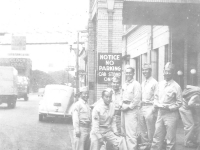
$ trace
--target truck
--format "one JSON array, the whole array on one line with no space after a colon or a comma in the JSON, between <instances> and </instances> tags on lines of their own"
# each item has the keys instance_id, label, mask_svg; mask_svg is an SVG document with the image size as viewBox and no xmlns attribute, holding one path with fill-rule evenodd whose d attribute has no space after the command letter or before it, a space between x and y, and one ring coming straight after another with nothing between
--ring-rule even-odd
<instances>
[{"instance_id":1,"label":"truck","mask_svg":"<svg viewBox=\"0 0 200 150\"><path fill-rule=\"evenodd\" d=\"M18 79L17 85L18 89L18 94L17 98L22 98L26 101L28 101L29 86L29 81L28 77L24 76L20 76L19 74Z\"/></svg>"},{"instance_id":2,"label":"truck","mask_svg":"<svg viewBox=\"0 0 200 150\"><path fill-rule=\"evenodd\" d=\"M0 66L11 66L15 68L18 72L18 98L24 98L25 102L26 101L28 100L28 95L30 87L30 81L29 83L31 76L32 66L32 62L30 58L0 58ZM28 85L27 83L28 81Z\"/></svg>"},{"instance_id":3,"label":"truck","mask_svg":"<svg viewBox=\"0 0 200 150\"><path fill-rule=\"evenodd\" d=\"M8 108L15 108L17 99L18 92L17 81L18 72L14 67L8 66L0 66L0 104L5 103L7 103Z\"/></svg>"}]
</instances>

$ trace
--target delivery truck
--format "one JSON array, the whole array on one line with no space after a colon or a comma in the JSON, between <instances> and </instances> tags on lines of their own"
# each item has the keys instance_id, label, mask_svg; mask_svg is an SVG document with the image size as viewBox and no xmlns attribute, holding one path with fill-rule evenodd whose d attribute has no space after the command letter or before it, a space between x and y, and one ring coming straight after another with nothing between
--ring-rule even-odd
<instances>
[{"instance_id":1,"label":"delivery truck","mask_svg":"<svg viewBox=\"0 0 200 150\"><path fill-rule=\"evenodd\" d=\"M7 103L8 108L15 108L17 99L18 92L17 85L17 80L18 72L14 67L8 66L0 66L0 104L5 103Z\"/></svg>"},{"instance_id":2,"label":"delivery truck","mask_svg":"<svg viewBox=\"0 0 200 150\"><path fill-rule=\"evenodd\" d=\"M25 76L18 76L18 84L17 82L18 90L18 97L16 98L23 98L26 102L28 100L29 86L29 79Z\"/></svg>"}]
</instances>

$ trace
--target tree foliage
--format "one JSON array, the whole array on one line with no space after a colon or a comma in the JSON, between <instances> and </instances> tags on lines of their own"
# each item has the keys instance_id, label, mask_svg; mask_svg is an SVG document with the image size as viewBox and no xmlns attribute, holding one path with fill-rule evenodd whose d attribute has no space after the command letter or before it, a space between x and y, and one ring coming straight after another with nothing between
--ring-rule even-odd
<instances>
[{"instance_id":1,"label":"tree foliage","mask_svg":"<svg viewBox=\"0 0 200 150\"><path fill-rule=\"evenodd\" d=\"M69 72L61 71L57 71L48 73L38 70L33 70L31 75L30 84L31 82L31 87L30 87L32 92L37 92L39 88L44 88L46 85L51 84L60 84L71 83L73 87L74 83L74 78L69 74L67 73Z\"/></svg>"},{"instance_id":2,"label":"tree foliage","mask_svg":"<svg viewBox=\"0 0 200 150\"><path fill-rule=\"evenodd\" d=\"M70 74L67 72L63 70L59 71L57 71L49 73L51 77L55 80L57 84L61 84L72 83L70 84L74 85L74 79L71 74Z\"/></svg>"},{"instance_id":3,"label":"tree foliage","mask_svg":"<svg viewBox=\"0 0 200 150\"><path fill-rule=\"evenodd\" d=\"M48 74L42 71L38 70L33 70L32 72L30 81L31 85L31 89L33 92L37 92L39 88L43 88L48 84L54 84L56 83L54 79Z\"/></svg>"}]
</instances>

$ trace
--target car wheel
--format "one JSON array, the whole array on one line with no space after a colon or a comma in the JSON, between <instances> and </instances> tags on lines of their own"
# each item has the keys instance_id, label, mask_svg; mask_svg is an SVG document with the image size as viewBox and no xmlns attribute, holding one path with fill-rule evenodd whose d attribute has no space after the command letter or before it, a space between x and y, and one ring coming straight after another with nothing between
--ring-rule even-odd
<instances>
[{"instance_id":1,"label":"car wheel","mask_svg":"<svg viewBox=\"0 0 200 150\"><path fill-rule=\"evenodd\" d=\"M44 119L44 115L43 114L39 114L39 121L43 121Z\"/></svg>"},{"instance_id":2,"label":"car wheel","mask_svg":"<svg viewBox=\"0 0 200 150\"><path fill-rule=\"evenodd\" d=\"M12 100L14 101L11 101L7 103L9 109L10 108L15 108L16 106L16 100Z\"/></svg>"},{"instance_id":3,"label":"car wheel","mask_svg":"<svg viewBox=\"0 0 200 150\"><path fill-rule=\"evenodd\" d=\"M28 97L27 95L24 97L24 101L28 101Z\"/></svg>"}]
</instances>

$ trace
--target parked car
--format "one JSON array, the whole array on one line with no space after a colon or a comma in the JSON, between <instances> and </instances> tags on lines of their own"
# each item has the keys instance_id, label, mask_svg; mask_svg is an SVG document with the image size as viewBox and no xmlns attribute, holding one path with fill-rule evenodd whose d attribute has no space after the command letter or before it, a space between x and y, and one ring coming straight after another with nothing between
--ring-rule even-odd
<instances>
[{"instance_id":1,"label":"parked car","mask_svg":"<svg viewBox=\"0 0 200 150\"><path fill-rule=\"evenodd\" d=\"M44 92L45 88L39 88L38 91L38 95L39 97L43 97Z\"/></svg>"},{"instance_id":2,"label":"parked car","mask_svg":"<svg viewBox=\"0 0 200 150\"><path fill-rule=\"evenodd\" d=\"M46 86L44 91L44 95L40 102L39 107L39 121L44 121L42 120L46 117L60 117L67 118L71 117L71 113L74 101L74 89L71 87L64 85L58 85L52 84L54 85L48 85Z\"/></svg>"}]
</instances>

